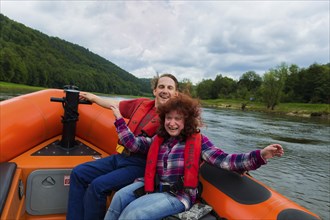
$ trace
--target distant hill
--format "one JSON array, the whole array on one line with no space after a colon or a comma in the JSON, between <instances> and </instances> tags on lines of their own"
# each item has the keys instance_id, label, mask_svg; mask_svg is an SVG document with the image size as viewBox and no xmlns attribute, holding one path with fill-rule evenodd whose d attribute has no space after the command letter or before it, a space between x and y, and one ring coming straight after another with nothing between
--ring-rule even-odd
<instances>
[{"instance_id":1,"label":"distant hill","mask_svg":"<svg viewBox=\"0 0 330 220\"><path fill-rule=\"evenodd\" d=\"M140 79L131 74L109 61L83 47L66 41L56 37L51 37L12 20L0 13L0 31L1 35L0 40L0 62L1 66L0 73L0 81L10 82L24 84L34 86L39 86L51 88L63 88L63 86L72 83L80 88L80 90L112 94L139 95L151 94L150 80L146 79Z\"/></svg>"}]
</instances>

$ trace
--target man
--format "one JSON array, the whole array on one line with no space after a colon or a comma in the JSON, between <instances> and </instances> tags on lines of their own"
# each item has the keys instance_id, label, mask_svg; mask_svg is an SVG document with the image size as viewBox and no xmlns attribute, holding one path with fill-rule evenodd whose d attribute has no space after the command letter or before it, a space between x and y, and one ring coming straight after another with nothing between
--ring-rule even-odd
<instances>
[{"instance_id":1,"label":"man","mask_svg":"<svg viewBox=\"0 0 330 220\"><path fill-rule=\"evenodd\" d=\"M122 153L113 155L94 161L81 164L73 169L70 178L70 185L67 216L67 220L99 219L103 219L106 211L106 201L107 197L113 190L117 190L133 182L136 178L144 176L146 160L146 155L132 153L125 149ZM128 126L135 136L142 135L152 137L155 133L159 125L159 120L156 112L157 107L167 102L173 96L178 95L178 81L172 74L164 74L159 77L154 78L153 83L153 94L156 100L141 98L132 100L120 101L109 99L103 99L95 95L88 93L81 93L81 98L88 100L101 106L110 109L114 106L118 108L122 116L129 119ZM118 148L123 148L120 144Z\"/></svg>"}]
</instances>

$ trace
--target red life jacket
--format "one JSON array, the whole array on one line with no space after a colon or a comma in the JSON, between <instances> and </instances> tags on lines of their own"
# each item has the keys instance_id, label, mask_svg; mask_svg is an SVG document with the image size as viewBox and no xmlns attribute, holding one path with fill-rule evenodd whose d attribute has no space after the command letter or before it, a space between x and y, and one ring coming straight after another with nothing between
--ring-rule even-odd
<instances>
[{"instance_id":1,"label":"red life jacket","mask_svg":"<svg viewBox=\"0 0 330 220\"><path fill-rule=\"evenodd\" d=\"M198 175L200 159L201 149L201 133L196 133L191 136L186 140L184 152L184 188L196 188L198 185ZM154 140L149 149L145 173L145 192L153 192L155 183L156 168L158 157L159 148L163 142L163 138L157 135Z\"/></svg>"},{"instance_id":2,"label":"red life jacket","mask_svg":"<svg viewBox=\"0 0 330 220\"><path fill-rule=\"evenodd\" d=\"M156 114L152 115L145 125L140 125L140 124L144 117L146 117L147 113L155 106L155 101L153 100L145 100L140 103L136 108L131 118L128 123L128 126L130 129L134 134L136 136L142 133L143 132L147 134L147 136L151 137L154 136L159 126L159 121L158 114Z\"/></svg>"}]
</instances>

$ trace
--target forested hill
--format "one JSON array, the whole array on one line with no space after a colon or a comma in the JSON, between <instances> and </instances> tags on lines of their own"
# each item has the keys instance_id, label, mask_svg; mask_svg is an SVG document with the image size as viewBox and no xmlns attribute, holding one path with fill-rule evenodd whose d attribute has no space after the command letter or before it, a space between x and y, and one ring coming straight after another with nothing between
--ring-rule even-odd
<instances>
[{"instance_id":1,"label":"forested hill","mask_svg":"<svg viewBox=\"0 0 330 220\"><path fill-rule=\"evenodd\" d=\"M55 37L51 37L12 20L0 13L0 31L1 35L0 40L0 62L1 66L0 73L0 81L10 82L52 88L61 88L65 85L72 83L79 87L80 90L105 93L116 94L141 95L147 93L151 94L150 80L144 79L139 79L111 62L103 58L80 46Z\"/></svg>"}]
</instances>

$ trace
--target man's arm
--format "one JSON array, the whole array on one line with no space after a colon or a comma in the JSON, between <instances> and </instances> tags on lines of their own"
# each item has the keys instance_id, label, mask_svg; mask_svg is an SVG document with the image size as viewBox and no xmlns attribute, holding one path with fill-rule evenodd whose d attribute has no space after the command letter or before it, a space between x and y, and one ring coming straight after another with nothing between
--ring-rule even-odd
<instances>
[{"instance_id":1,"label":"man's arm","mask_svg":"<svg viewBox=\"0 0 330 220\"><path fill-rule=\"evenodd\" d=\"M109 109L111 109L111 106L115 106L117 109L119 106L119 100L116 100L108 98L105 99L93 94L85 92L80 92L80 99L88 100L89 101L93 103L95 103L100 106Z\"/></svg>"}]
</instances>

